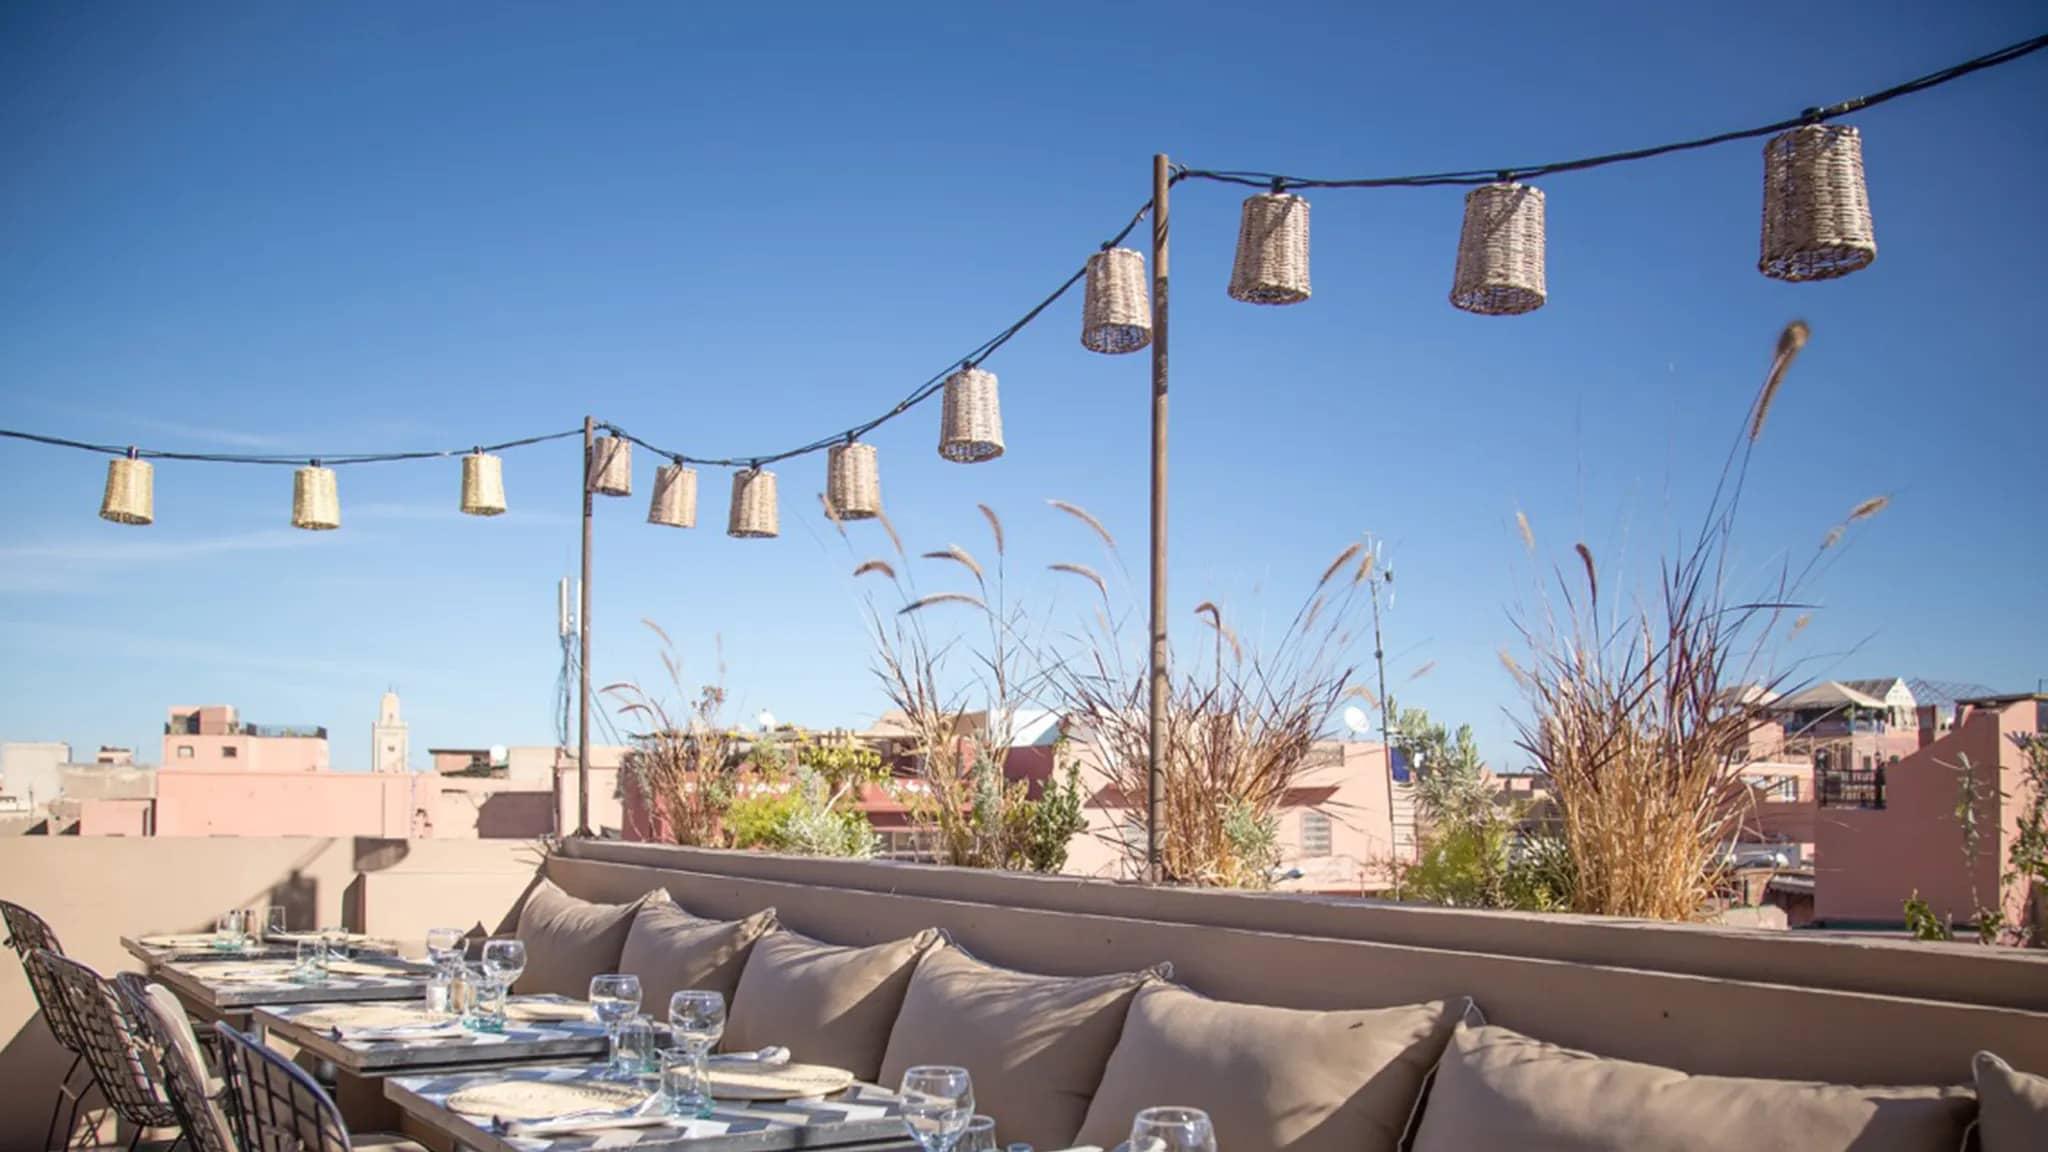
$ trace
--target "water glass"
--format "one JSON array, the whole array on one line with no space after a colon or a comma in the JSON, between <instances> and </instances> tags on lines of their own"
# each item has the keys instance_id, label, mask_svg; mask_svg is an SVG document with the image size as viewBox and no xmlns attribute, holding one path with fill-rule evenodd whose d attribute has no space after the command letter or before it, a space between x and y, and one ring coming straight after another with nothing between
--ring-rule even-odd
<instances>
[{"instance_id":1,"label":"water glass","mask_svg":"<svg viewBox=\"0 0 2048 1152\"><path fill-rule=\"evenodd\" d=\"M618 1022L639 1012L642 994L639 978L635 975L619 974L604 974L592 978L589 986L588 997L594 1013L606 1026L609 1043L610 1059L608 1077L616 1079L625 1077L618 1057Z\"/></svg>"},{"instance_id":2,"label":"water glass","mask_svg":"<svg viewBox=\"0 0 2048 1152\"><path fill-rule=\"evenodd\" d=\"M523 942L515 938L494 938L484 944L481 955L482 964L486 970L499 979L508 991L526 969L526 950Z\"/></svg>"},{"instance_id":3,"label":"water glass","mask_svg":"<svg viewBox=\"0 0 2048 1152\"><path fill-rule=\"evenodd\" d=\"M430 960L437 966L445 968L461 957L463 950L464 931L456 928L435 928L429 930L426 936L426 946Z\"/></svg>"},{"instance_id":4,"label":"water glass","mask_svg":"<svg viewBox=\"0 0 2048 1152\"><path fill-rule=\"evenodd\" d=\"M294 981L304 983L316 983L324 979L326 974L325 942L316 937L301 937L295 943L295 963L291 975Z\"/></svg>"},{"instance_id":5,"label":"water glass","mask_svg":"<svg viewBox=\"0 0 2048 1152\"><path fill-rule=\"evenodd\" d=\"M288 931L287 908L273 905L266 909L264 924L264 942L281 941Z\"/></svg>"},{"instance_id":6,"label":"water glass","mask_svg":"<svg viewBox=\"0 0 2048 1152\"><path fill-rule=\"evenodd\" d=\"M1139 1112L1134 1120L1128 1147L1130 1152L1216 1152L1217 1147L1212 1124L1206 1112L1197 1109L1178 1107L1153 1107Z\"/></svg>"},{"instance_id":7,"label":"water glass","mask_svg":"<svg viewBox=\"0 0 2048 1152\"><path fill-rule=\"evenodd\" d=\"M489 971L479 968L469 970L469 993L467 1009L463 1022L470 1030L485 1033L502 1033L506 1026L506 985Z\"/></svg>"},{"instance_id":8,"label":"water glass","mask_svg":"<svg viewBox=\"0 0 2048 1152\"><path fill-rule=\"evenodd\" d=\"M457 1015L453 1008L453 993L454 977L447 965L436 966L425 987L424 1010L436 1020L450 1019Z\"/></svg>"},{"instance_id":9,"label":"water glass","mask_svg":"<svg viewBox=\"0 0 2048 1152\"><path fill-rule=\"evenodd\" d=\"M319 934L323 940L328 958L346 960L352 958L352 949L349 934L343 927L329 927L320 930Z\"/></svg>"},{"instance_id":10,"label":"water glass","mask_svg":"<svg viewBox=\"0 0 2048 1152\"><path fill-rule=\"evenodd\" d=\"M974 1113L974 1100L969 1072L964 1068L949 1066L917 1066L909 1069L903 1075L899 1091L902 1113L911 1134L926 1152L951 1152L966 1130Z\"/></svg>"},{"instance_id":11,"label":"water glass","mask_svg":"<svg viewBox=\"0 0 2048 1152\"><path fill-rule=\"evenodd\" d=\"M671 1115L703 1119L711 1118L714 1105L702 1076L696 1054L685 1048L663 1049L659 1054L661 1070L661 1090Z\"/></svg>"},{"instance_id":12,"label":"water glass","mask_svg":"<svg viewBox=\"0 0 2048 1152\"><path fill-rule=\"evenodd\" d=\"M645 1014L637 1013L619 1021L614 1058L618 1072L623 1077L651 1077L659 1074L661 1068L655 1027L652 1019Z\"/></svg>"},{"instance_id":13,"label":"water glass","mask_svg":"<svg viewBox=\"0 0 2048 1152\"><path fill-rule=\"evenodd\" d=\"M995 1123L992 1117L984 1115L973 1115L957 1145L956 1152L1002 1152L996 1138Z\"/></svg>"},{"instance_id":14,"label":"water glass","mask_svg":"<svg viewBox=\"0 0 2048 1152\"><path fill-rule=\"evenodd\" d=\"M242 945L246 922L245 913L238 909L229 909L217 918L213 944L216 949L226 951L239 949Z\"/></svg>"}]
</instances>

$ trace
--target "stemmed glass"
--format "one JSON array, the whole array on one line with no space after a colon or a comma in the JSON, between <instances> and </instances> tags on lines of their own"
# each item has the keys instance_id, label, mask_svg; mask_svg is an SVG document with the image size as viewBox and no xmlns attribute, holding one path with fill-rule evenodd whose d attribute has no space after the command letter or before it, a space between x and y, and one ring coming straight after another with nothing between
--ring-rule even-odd
<instances>
[{"instance_id":1,"label":"stemmed glass","mask_svg":"<svg viewBox=\"0 0 2048 1152\"><path fill-rule=\"evenodd\" d=\"M480 957L485 970L499 980L509 996L513 984L523 973L526 967L526 952L523 942L515 938L494 938L485 943Z\"/></svg>"},{"instance_id":2,"label":"stemmed glass","mask_svg":"<svg viewBox=\"0 0 2048 1152\"><path fill-rule=\"evenodd\" d=\"M618 1025L620 1021L639 1012L642 990L638 976L626 974L604 974L592 978L589 986L588 997L594 1012L606 1027L608 1040L608 1078L623 1079L631 1077L633 1071L623 1069L618 1047Z\"/></svg>"},{"instance_id":3,"label":"stemmed glass","mask_svg":"<svg viewBox=\"0 0 2048 1152\"><path fill-rule=\"evenodd\" d=\"M1155 1107L1140 1111L1134 1119L1128 1147L1129 1152L1216 1152L1217 1147L1212 1124L1206 1112L1197 1109L1178 1107Z\"/></svg>"},{"instance_id":4,"label":"stemmed glass","mask_svg":"<svg viewBox=\"0 0 2048 1152\"><path fill-rule=\"evenodd\" d=\"M967 1129L974 1112L974 1102L970 1074L966 1068L947 1066L917 1066L909 1069L903 1075L899 1091L902 1113L911 1134L926 1152L950 1152Z\"/></svg>"},{"instance_id":5,"label":"stemmed glass","mask_svg":"<svg viewBox=\"0 0 2048 1152\"><path fill-rule=\"evenodd\" d=\"M462 954L465 932L456 928L435 928L429 930L426 936L426 947L430 958L437 967L446 969Z\"/></svg>"},{"instance_id":6,"label":"stemmed glass","mask_svg":"<svg viewBox=\"0 0 2048 1152\"><path fill-rule=\"evenodd\" d=\"M676 1042L690 1057L690 1088L686 1093L672 1094L671 1112L705 1118L710 1115L713 1104L708 1088L707 1071L708 1054L722 1037L726 1019L726 1007L722 994L715 991L686 990L673 993L669 1005L669 1022Z\"/></svg>"}]
</instances>

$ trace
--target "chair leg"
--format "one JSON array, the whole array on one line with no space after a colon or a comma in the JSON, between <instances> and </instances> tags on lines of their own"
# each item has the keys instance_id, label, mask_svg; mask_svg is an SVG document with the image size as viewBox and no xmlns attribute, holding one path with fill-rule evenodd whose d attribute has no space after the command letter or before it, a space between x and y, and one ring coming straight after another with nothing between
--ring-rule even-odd
<instances>
[{"instance_id":1,"label":"chair leg","mask_svg":"<svg viewBox=\"0 0 2048 1152\"><path fill-rule=\"evenodd\" d=\"M74 1092L71 1086L71 1081L83 1061L82 1054L78 1054L59 1082L59 1094L54 1104L43 1147L49 1150L61 1130L64 1140L58 1147L69 1147L71 1132L71 1126L75 1124L77 1107L84 1092L90 1085L90 1076L86 1084ZM59 1117L65 1114L67 1103L70 1107L70 1119L60 1131L58 1125Z\"/></svg>"}]
</instances>

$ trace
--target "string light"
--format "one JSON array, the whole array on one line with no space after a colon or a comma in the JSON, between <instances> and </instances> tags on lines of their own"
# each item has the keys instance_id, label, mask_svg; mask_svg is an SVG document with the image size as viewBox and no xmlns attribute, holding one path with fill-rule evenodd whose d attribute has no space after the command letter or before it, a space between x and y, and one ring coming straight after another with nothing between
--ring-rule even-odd
<instances>
[{"instance_id":1,"label":"string light","mask_svg":"<svg viewBox=\"0 0 2048 1152\"><path fill-rule=\"evenodd\" d=\"M696 524L698 473L678 459L657 469L647 519L649 523L681 528L693 528Z\"/></svg>"},{"instance_id":2,"label":"string light","mask_svg":"<svg viewBox=\"0 0 2048 1152\"><path fill-rule=\"evenodd\" d=\"M340 513L336 473L323 465L319 459L314 459L294 473L292 526L308 530L334 530L340 528Z\"/></svg>"},{"instance_id":3,"label":"string light","mask_svg":"<svg viewBox=\"0 0 2048 1152\"><path fill-rule=\"evenodd\" d=\"M840 521L872 519L881 515L881 503L877 450L872 444L850 440L843 444L834 446L828 451L826 498L827 508L833 518Z\"/></svg>"},{"instance_id":4,"label":"string light","mask_svg":"<svg viewBox=\"0 0 2048 1152\"><path fill-rule=\"evenodd\" d=\"M754 465L734 473L727 534L735 539L772 538L779 535L779 516L776 474Z\"/></svg>"},{"instance_id":5,"label":"string light","mask_svg":"<svg viewBox=\"0 0 2048 1152\"><path fill-rule=\"evenodd\" d=\"M488 454L478 448L462 460L462 487L459 507L462 513L477 516L496 516L506 512L506 500L502 472L502 460L499 456Z\"/></svg>"},{"instance_id":6,"label":"string light","mask_svg":"<svg viewBox=\"0 0 2048 1152\"><path fill-rule=\"evenodd\" d=\"M148 525L153 523L153 467L149 462L138 458L136 449L130 447L126 455L109 461L108 474L99 516L111 522L127 525Z\"/></svg>"},{"instance_id":7,"label":"string light","mask_svg":"<svg viewBox=\"0 0 2048 1152\"><path fill-rule=\"evenodd\" d=\"M1475 188L1467 195L1450 300L1459 309L1479 314L1506 315L1526 313L1541 307L1546 300L1544 194L1540 189L1516 182L1505 172L1500 181Z\"/></svg>"},{"instance_id":8,"label":"string light","mask_svg":"<svg viewBox=\"0 0 2048 1152\"><path fill-rule=\"evenodd\" d=\"M589 478L590 489L594 494L618 497L630 496L632 463L631 457L632 441L607 431L607 434L596 439L592 447Z\"/></svg>"}]
</instances>

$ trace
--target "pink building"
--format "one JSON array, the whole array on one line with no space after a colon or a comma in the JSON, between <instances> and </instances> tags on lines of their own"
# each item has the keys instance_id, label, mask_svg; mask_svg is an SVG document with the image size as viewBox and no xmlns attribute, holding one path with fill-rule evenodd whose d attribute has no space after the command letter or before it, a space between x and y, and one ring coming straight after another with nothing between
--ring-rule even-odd
<instances>
[{"instance_id":1,"label":"pink building","mask_svg":"<svg viewBox=\"0 0 2048 1152\"><path fill-rule=\"evenodd\" d=\"M161 765L167 772L206 771L298 773L326 771L330 765L326 728L265 726L240 722L232 706L171 707L164 730Z\"/></svg>"}]
</instances>

